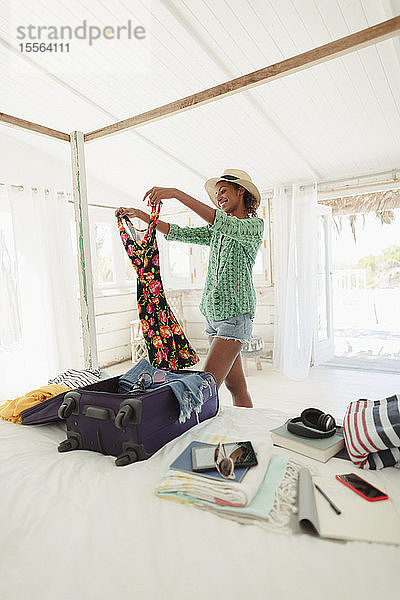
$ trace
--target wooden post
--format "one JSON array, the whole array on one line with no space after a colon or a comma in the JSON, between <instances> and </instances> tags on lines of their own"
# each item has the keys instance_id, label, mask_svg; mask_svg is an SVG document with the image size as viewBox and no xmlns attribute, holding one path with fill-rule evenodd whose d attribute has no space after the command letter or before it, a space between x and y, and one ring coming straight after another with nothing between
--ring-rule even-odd
<instances>
[{"instance_id":1,"label":"wooden post","mask_svg":"<svg viewBox=\"0 0 400 600\"><path fill-rule=\"evenodd\" d=\"M75 131L70 134L71 143L73 191L79 266L80 302L85 368L98 368L98 363L93 288L93 281L91 260L90 239L87 196L87 187L84 148L83 132Z\"/></svg>"}]
</instances>

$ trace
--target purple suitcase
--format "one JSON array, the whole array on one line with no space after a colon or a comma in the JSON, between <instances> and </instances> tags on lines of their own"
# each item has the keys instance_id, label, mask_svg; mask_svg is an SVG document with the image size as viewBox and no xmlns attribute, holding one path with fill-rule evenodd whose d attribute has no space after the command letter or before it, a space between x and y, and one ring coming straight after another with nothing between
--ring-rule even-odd
<instances>
[{"instance_id":1,"label":"purple suitcase","mask_svg":"<svg viewBox=\"0 0 400 600\"><path fill-rule=\"evenodd\" d=\"M40 403L21 412L21 423L24 425L40 425L63 421L57 414L67 392L69 391L65 391ZM104 377L97 382L81 388L79 389L103 390L103 383L107 378Z\"/></svg>"},{"instance_id":2,"label":"purple suitcase","mask_svg":"<svg viewBox=\"0 0 400 600\"><path fill-rule=\"evenodd\" d=\"M59 418L66 420L68 438L59 445L58 450L62 452L78 449L90 450L116 456L116 466L122 466L148 458L166 444L199 423L215 416L220 408L216 383L212 374L199 371L180 370L173 373L197 373L210 384L203 389L204 399L201 411L197 416L194 412L184 424L179 422L180 407L175 395L167 384L152 390L123 393L118 393L119 377L110 378L66 393L58 412Z\"/></svg>"}]
</instances>

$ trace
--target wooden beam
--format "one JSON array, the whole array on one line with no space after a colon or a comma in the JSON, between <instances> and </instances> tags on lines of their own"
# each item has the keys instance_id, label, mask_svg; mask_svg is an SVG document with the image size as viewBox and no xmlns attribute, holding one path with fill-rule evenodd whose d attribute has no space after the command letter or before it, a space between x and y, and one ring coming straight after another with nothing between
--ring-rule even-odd
<instances>
[{"instance_id":1,"label":"wooden beam","mask_svg":"<svg viewBox=\"0 0 400 600\"><path fill-rule=\"evenodd\" d=\"M91 261L90 236L88 212L86 172L83 136L83 132L73 131L71 135L72 172L74 205L77 244L78 250L81 320L85 366L87 368L97 368L98 364L96 330L94 304L93 281Z\"/></svg>"},{"instance_id":2,"label":"wooden beam","mask_svg":"<svg viewBox=\"0 0 400 600\"><path fill-rule=\"evenodd\" d=\"M400 16L389 20L298 55L200 92L99 129L89 132L84 135L85 142L108 136L174 115L196 107L252 88L325 62L384 40L394 36L400 31Z\"/></svg>"},{"instance_id":3,"label":"wooden beam","mask_svg":"<svg viewBox=\"0 0 400 600\"><path fill-rule=\"evenodd\" d=\"M70 137L69 134L56 130L47 127L42 125L25 120L0 112L0 122L8 123L10 125L22 128L65 141L70 141Z\"/></svg>"}]
</instances>

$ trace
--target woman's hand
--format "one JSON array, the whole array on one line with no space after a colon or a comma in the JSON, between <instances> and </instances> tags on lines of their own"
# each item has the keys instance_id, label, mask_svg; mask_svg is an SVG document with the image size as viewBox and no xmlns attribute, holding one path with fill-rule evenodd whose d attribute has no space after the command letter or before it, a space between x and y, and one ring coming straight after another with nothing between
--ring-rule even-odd
<instances>
[{"instance_id":1,"label":"woman's hand","mask_svg":"<svg viewBox=\"0 0 400 600\"><path fill-rule=\"evenodd\" d=\"M159 203L164 199L172 198L176 198L178 190L175 188L153 187L147 191L143 198L143 202L147 196L149 200L148 204L153 206Z\"/></svg>"},{"instance_id":2,"label":"woman's hand","mask_svg":"<svg viewBox=\"0 0 400 600\"><path fill-rule=\"evenodd\" d=\"M121 216L121 217L125 216L131 218L140 218L143 213L140 209L132 208L119 207L115 212L115 217Z\"/></svg>"}]
</instances>

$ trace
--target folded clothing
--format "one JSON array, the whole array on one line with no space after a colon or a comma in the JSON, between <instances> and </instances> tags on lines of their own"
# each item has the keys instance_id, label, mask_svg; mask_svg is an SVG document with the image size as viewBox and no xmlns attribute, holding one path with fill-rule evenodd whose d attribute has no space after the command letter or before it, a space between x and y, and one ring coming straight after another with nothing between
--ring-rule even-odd
<instances>
[{"instance_id":1,"label":"folded clothing","mask_svg":"<svg viewBox=\"0 0 400 600\"><path fill-rule=\"evenodd\" d=\"M88 385L95 383L101 379L101 373L100 369L82 369L84 370L69 369L62 373L56 377L48 381L48 384L56 384L68 386L72 389Z\"/></svg>"},{"instance_id":2,"label":"folded clothing","mask_svg":"<svg viewBox=\"0 0 400 600\"><path fill-rule=\"evenodd\" d=\"M191 504L197 508L211 512L221 517L230 519L242 524L254 524L273 531L288 534L292 532L291 520L292 514L296 511L298 478L301 465L284 455L272 454L267 471L254 498L246 507L237 507L217 506L208 502L193 500Z\"/></svg>"},{"instance_id":3,"label":"folded clothing","mask_svg":"<svg viewBox=\"0 0 400 600\"><path fill-rule=\"evenodd\" d=\"M3 405L0 406L0 418L9 421L16 423L22 423L21 413L25 410L34 406L44 401L67 391L72 388L64 385L53 384L33 390L22 396L15 399L6 401Z\"/></svg>"},{"instance_id":4,"label":"folded clothing","mask_svg":"<svg viewBox=\"0 0 400 600\"><path fill-rule=\"evenodd\" d=\"M239 483L228 479L224 480L218 480L210 479L200 475L169 469L155 491L156 495L163 497L177 495L182 499L206 501L214 505L236 507L245 507L252 501L258 490L267 470L272 451L272 444L268 442L258 442L253 444L257 456L258 466L250 467L243 480Z\"/></svg>"},{"instance_id":5,"label":"folded clothing","mask_svg":"<svg viewBox=\"0 0 400 600\"><path fill-rule=\"evenodd\" d=\"M170 387L178 401L180 408L179 422L183 423L191 417L193 411L197 414L200 414L204 399L203 392L203 388L209 385L208 381L204 379L195 373L176 373L172 371L157 369L153 366L145 359L141 359L136 365L120 377L118 391L124 393L129 392L143 373L147 373L153 376L156 371L160 371L165 374L166 383L152 383L146 390L153 390L166 385Z\"/></svg>"}]
</instances>

